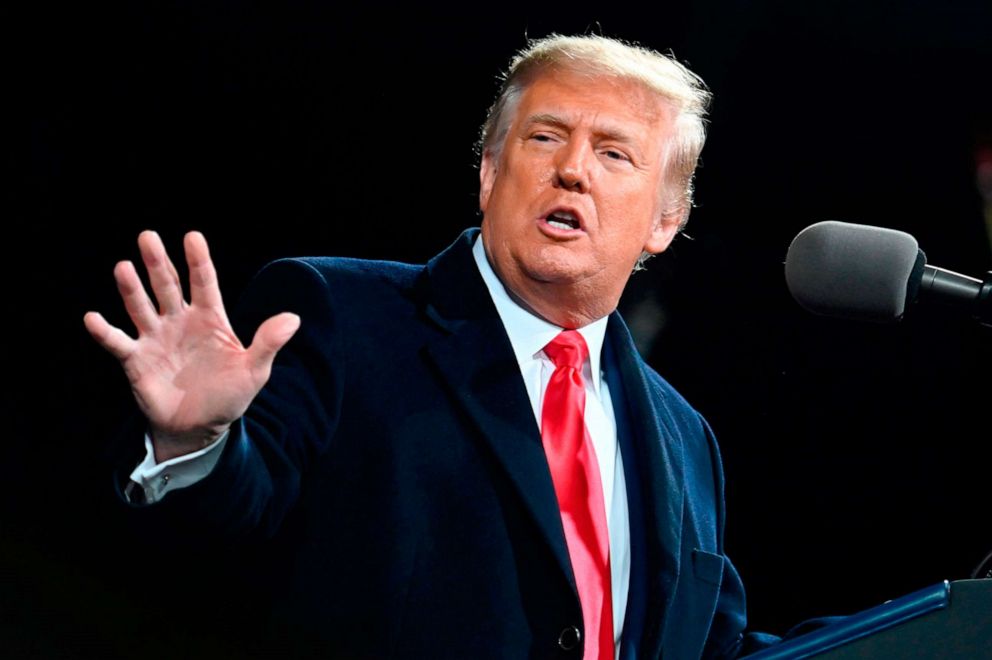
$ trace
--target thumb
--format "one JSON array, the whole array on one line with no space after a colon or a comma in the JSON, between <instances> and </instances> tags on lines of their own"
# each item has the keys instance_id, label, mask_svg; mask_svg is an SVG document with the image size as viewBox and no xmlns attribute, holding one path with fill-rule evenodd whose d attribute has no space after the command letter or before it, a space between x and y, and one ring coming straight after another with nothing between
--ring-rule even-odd
<instances>
[{"instance_id":1,"label":"thumb","mask_svg":"<svg viewBox=\"0 0 992 660\"><path fill-rule=\"evenodd\" d=\"M286 312L272 317L261 324L255 334L251 345L248 350L252 371L264 381L268 379L273 361L277 353L294 335L300 326L301 322L300 317L294 313Z\"/></svg>"}]
</instances>

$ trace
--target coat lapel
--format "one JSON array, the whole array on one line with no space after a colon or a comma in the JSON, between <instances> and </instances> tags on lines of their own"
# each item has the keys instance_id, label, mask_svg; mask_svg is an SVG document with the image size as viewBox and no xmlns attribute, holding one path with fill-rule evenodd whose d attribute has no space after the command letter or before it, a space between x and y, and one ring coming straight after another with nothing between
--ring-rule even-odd
<instances>
[{"instance_id":1,"label":"coat lapel","mask_svg":"<svg viewBox=\"0 0 992 660\"><path fill-rule=\"evenodd\" d=\"M426 314L443 332L426 346L426 353L456 401L468 416L515 488L570 585L575 586L553 486L539 432L510 342L475 264L470 250L479 230L468 230L450 247L429 263L422 283ZM643 626L637 657L659 657L665 622L675 596L679 575L684 486L683 442L665 396L645 377L646 368L619 313L610 317L606 339L611 357L606 363L619 372L618 393L625 407L628 435L621 440L625 471L638 485L638 503L640 531L632 534L635 552L641 553L644 585L632 584L630 590L641 589L642 597L633 596L630 603L643 611L634 613L634 621Z\"/></svg>"},{"instance_id":2,"label":"coat lapel","mask_svg":"<svg viewBox=\"0 0 992 660\"><path fill-rule=\"evenodd\" d=\"M526 390L507 335L471 254L477 230L468 230L449 248L428 264L425 283L426 313L444 332L427 345L426 353L447 385L450 393L472 420L482 438L518 493L571 586L575 587L555 493L541 439Z\"/></svg>"},{"instance_id":3,"label":"coat lapel","mask_svg":"<svg viewBox=\"0 0 992 660\"><path fill-rule=\"evenodd\" d=\"M621 439L625 473L637 472L627 479L638 483L640 520L632 520L632 525L640 522L644 533L632 533L632 551L642 553L646 593L643 597L643 633L638 657L654 658L660 656L666 617L674 599L679 575L684 489L684 460L682 439L663 394L646 379L644 365L619 314L614 313L610 319L607 334L608 349L619 372L620 392L626 406L630 431L629 436ZM632 596L641 585L631 584ZM635 620L641 619L640 613L634 612ZM628 492L628 498L636 494Z\"/></svg>"}]
</instances>

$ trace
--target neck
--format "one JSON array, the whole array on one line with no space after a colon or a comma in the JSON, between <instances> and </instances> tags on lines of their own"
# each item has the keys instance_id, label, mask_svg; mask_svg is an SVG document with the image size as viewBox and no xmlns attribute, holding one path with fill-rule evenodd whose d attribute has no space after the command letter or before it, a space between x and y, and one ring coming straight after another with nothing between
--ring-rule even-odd
<instances>
[{"instance_id":1,"label":"neck","mask_svg":"<svg viewBox=\"0 0 992 660\"><path fill-rule=\"evenodd\" d=\"M519 294L510 287L506 287L507 292L517 304L550 323L566 329L579 329L611 314L616 308L619 296L610 303L604 304L601 298L591 301L573 291L570 287L558 286L546 284L537 291L532 291L525 297Z\"/></svg>"}]
</instances>

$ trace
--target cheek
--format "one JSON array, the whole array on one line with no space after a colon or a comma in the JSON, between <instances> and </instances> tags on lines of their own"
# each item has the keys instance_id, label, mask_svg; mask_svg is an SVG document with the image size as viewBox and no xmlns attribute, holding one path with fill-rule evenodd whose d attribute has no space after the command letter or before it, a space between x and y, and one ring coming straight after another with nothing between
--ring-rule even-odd
<instances>
[{"instance_id":1,"label":"cheek","mask_svg":"<svg viewBox=\"0 0 992 660\"><path fill-rule=\"evenodd\" d=\"M659 206L642 194L636 194L608 201L600 206L601 217L605 219L604 228L618 243L638 243L642 246L653 230L659 211Z\"/></svg>"},{"instance_id":2,"label":"cheek","mask_svg":"<svg viewBox=\"0 0 992 660\"><path fill-rule=\"evenodd\" d=\"M507 159L507 171L512 184L522 189L532 189L536 187L543 187L553 180L556 171L553 162L548 154L540 153L523 153L513 152Z\"/></svg>"}]
</instances>

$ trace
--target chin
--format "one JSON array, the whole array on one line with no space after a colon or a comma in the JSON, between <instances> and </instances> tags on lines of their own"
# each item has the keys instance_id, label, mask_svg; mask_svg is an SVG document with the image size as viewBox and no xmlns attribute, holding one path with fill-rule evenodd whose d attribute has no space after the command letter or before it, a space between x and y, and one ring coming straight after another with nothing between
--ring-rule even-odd
<instances>
[{"instance_id":1,"label":"chin","mask_svg":"<svg viewBox=\"0 0 992 660\"><path fill-rule=\"evenodd\" d=\"M571 264L551 263L530 264L522 269L528 278L536 282L548 284L572 284L585 280L588 275Z\"/></svg>"},{"instance_id":2,"label":"chin","mask_svg":"<svg viewBox=\"0 0 992 660\"><path fill-rule=\"evenodd\" d=\"M550 283L561 283L576 282L588 278L592 270L584 260L578 258L572 251L563 249L556 246L551 246L538 249L531 259L522 264L522 270L535 280Z\"/></svg>"}]
</instances>

